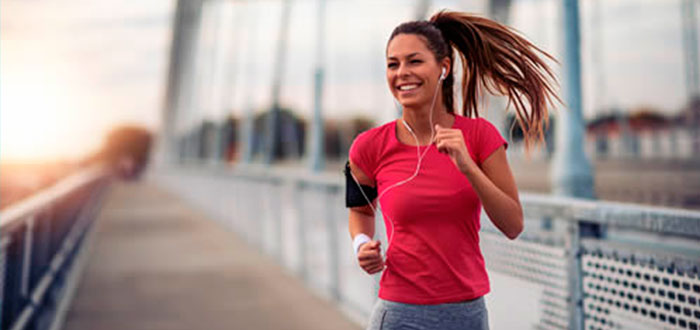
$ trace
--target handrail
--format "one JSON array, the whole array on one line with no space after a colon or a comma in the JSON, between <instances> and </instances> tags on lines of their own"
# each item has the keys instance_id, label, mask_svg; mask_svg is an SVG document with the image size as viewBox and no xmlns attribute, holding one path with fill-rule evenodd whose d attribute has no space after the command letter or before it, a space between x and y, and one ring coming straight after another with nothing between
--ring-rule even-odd
<instances>
[{"instance_id":1,"label":"handrail","mask_svg":"<svg viewBox=\"0 0 700 330\"><path fill-rule=\"evenodd\" d=\"M525 215L531 214L538 217L545 216L560 218L570 221L585 221L615 227L640 230L675 235L692 238L700 238L700 211L645 205L630 203L586 199L535 193L520 193L520 198ZM312 173L302 168L290 168L272 167L254 164L242 164L234 166L218 164L208 164L209 169L214 172L239 177L253 177L277 180L290 180L340 188L343 188L344 181L340 173L327 172L319 173ZM202 163L193 162L191 167L196 171L201 171Z\"/></svg>"},{"instance_id":2,"label":"handrail","mask_svg":"<svg viewBox=\"0 0 700 330\"><path fill-rule=\"evenodd\" d=\"M74 257L99 208L110 179L110 172L107 166L95 165L80 170L50 186L0 212L0 268L4 269L0 278L0 283L6 289L2 291L3 306L0 310L0 327L16 330L24 329L40 318L56 320L53 306L63 295L48 295L60 289L63 284L60 276L74 266Z\"/></svg>"},{"instance_id":3,"label":"handrail","mask_svg":"<svg viewBox=\"0 0 700 330\"><path fill-rule=\"evenodd\" d=\"M24 199L0 212L0 233L8 232L14 227L29 219L31 215L41 212L44 208L74 190L91 183L107 174L108 170L104 167L100 165L95 165L77 173L70 175L51 186L41 191L36 194Z\"/></svg>"},{"instance_id":4,"label":"handrail","mask_svg":"<svg viewBox=\"0 0 700 330\"><path fill-rule=\"evenodd\" d=\"M524 193L519 196L526 215L531 214L539 217L546 216L561 218L570 221L585 221L615 227L640 230L696 238L700 238L700 211L689 210L618 202L585 199L530 193Z\"/></svg>"}]
</instances>

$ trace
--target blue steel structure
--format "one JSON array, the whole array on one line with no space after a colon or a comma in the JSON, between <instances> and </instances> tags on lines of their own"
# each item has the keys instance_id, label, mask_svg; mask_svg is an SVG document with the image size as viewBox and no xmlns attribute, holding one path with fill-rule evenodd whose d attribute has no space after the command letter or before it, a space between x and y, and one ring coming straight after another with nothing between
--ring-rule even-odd
<instances>
[{"instance_id":1,"label":"blue steel structure","mask_svg":"<svg viewBox=\"0 0 700 330\"><path fill-rule=\"evenodd\" d=\"M559 112L560 119L556 123L556 143L553 167L553 187L556 194L586 198L594 198L593 183L590 163L585 154L583 147L585 124L583 120L581 76L581 48L578 0L564 0L562 4L563 24L565 28L564 35L564 59L563 72L565 109Z\"/></svg>"},{"instance_id":2,"label":"blue steel structure","mask_svg":"<svg viewBox=\"0 0 700 330\"><path fill-rule=\"evenodd\" d=\"M326 27L325 20L326 0L318 0L317 32L316 67L314 75L314 99L313 108L312 131L310 154L310 167L313 172L320 172L324 167L324 139L322 107L323 101L324 61L325 33Z\"/></svg>"}]
</instances>

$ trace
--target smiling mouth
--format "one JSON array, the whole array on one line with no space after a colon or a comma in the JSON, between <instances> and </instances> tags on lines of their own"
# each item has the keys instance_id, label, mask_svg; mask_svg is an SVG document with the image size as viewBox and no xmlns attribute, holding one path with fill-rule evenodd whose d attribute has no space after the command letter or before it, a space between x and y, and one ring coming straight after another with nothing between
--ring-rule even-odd
<instances>
[{"instance_id":1,"label":"smiling mouth","mask_svg":"<svg viewBox=\"0 0 700 330\"><path fill-rule=\"evenodd\" d=\"M405 84L407 85L402 85L397 87L398 90L401 91L408 91L413 90L419 87L419 84Z\"/></svg>"}]
</instances>

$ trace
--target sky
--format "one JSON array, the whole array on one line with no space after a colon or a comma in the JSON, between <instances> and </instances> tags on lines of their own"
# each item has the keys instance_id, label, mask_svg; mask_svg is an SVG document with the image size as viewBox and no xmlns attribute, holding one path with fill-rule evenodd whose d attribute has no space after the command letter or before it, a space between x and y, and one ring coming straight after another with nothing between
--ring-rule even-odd
<instances>
[{"instance_id":1,"label":"sky","mask_svg":"<svg viewBox=\"0 0 700 330\"><path fill-rule=\"evenodd\" d=\"M105 133L113 126L124 123L134 123L152 129L159 127L170 40L170 28L174 5L172 1L157 0L137 1L36 0L32 1L3 0L0 9L0 160L29 161L59 158L74 159L98 148Z\"/></svg>"},{"instance_id":2,"label":"sky","mask_svg":"<svg viewBox=\"0 0 700 330\"><path fill-rule=\"evenodd\" d=\"M0 160L28 160L81 157L99 147L103 137L114 124L133 123L155 130L160 128L175 0L96 0L2 0L0 7ZM595 116L595 109L616 107L626 110L648 105L666 114L678 113L685 101L683 54L679 0L581 0L581 18L584 115L589 119ZM274 65L275 45L279 30L280 1L255 1L251 2L211 1L204 9L204 18L200 31L201 41L191 50L198 58L192 68L191 83L195 85L188 108L178 114L181 126L193 125L206 118L217 120L231 113L239 116L248 109L259 111L269 106ZM397 112L384 78L384 49L388 36L395 25L414 16L415 0L358 0L354 1L328 1L324 46L321 61L325 69L324 115L330 118L344 118L360 115L382 122L394 118ZM282 103L303 116L309 117L313 104L313 74L317 61L316 38L316 0L297 0L293 5L281 95ZM561 59L560 10L558 0L513 0L510 24L543 49ZM444 8L483 12L482 0L433 0L429 13Z\"/></svg>"}]
</instances>

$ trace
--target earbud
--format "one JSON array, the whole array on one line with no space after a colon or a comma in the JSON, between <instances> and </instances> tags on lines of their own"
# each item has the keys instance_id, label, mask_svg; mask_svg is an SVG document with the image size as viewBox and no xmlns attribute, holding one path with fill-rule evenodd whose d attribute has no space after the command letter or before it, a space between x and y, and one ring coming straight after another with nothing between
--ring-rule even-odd
<instances>
[{"instance_id":1,"label":"earbud","mask_svg":"<svg viewBox=\"0 0 700 330\"><path fill-rule=\"evenodd\" d=\"M442 80L444 80L446 78L447 72L445 66L444 68L443 66L441 75L439 79Z\"/></svg>"}]
</instances>

